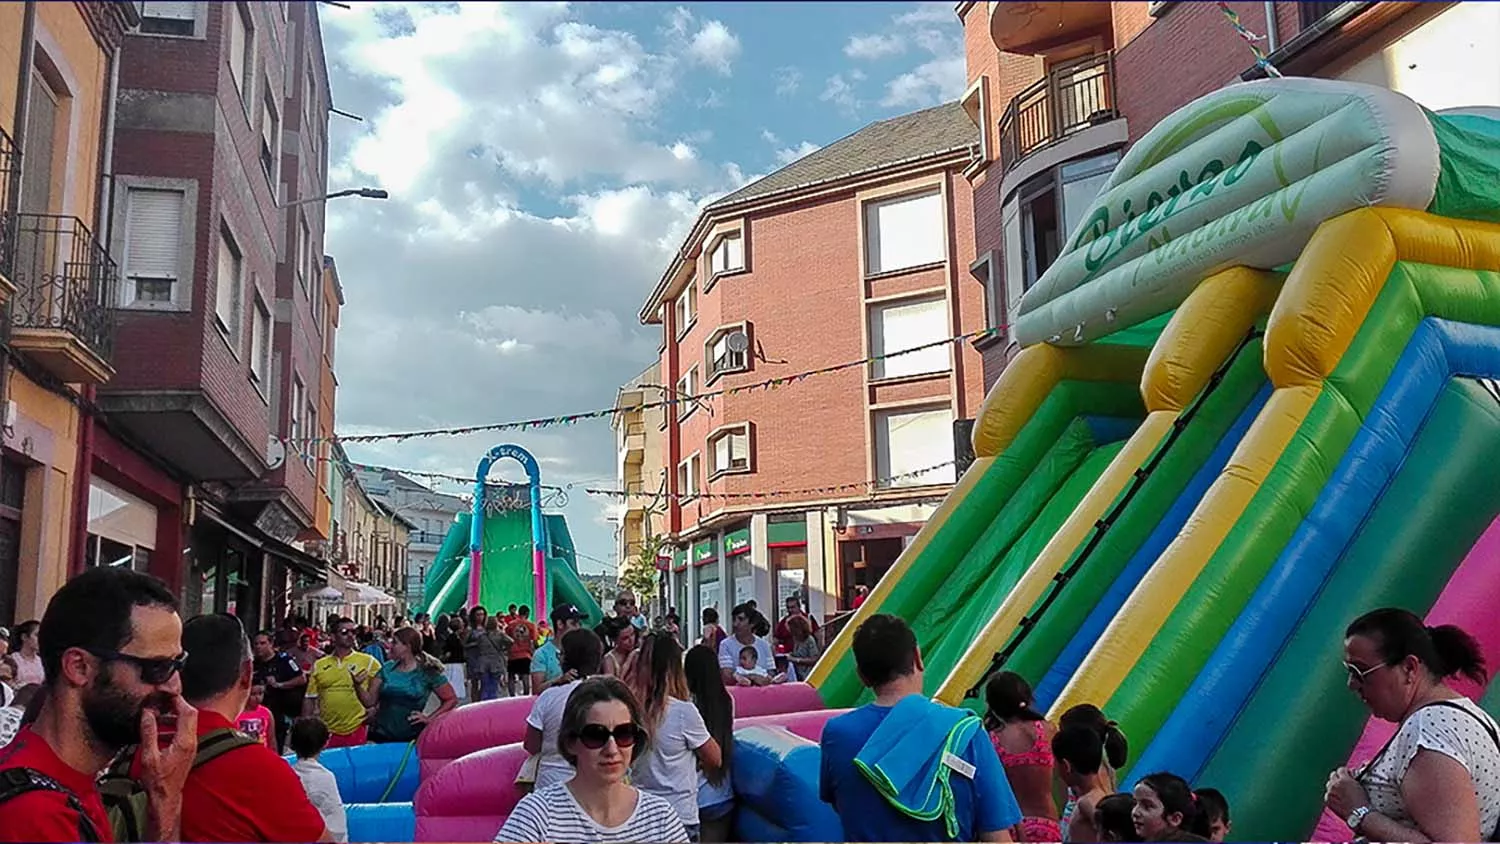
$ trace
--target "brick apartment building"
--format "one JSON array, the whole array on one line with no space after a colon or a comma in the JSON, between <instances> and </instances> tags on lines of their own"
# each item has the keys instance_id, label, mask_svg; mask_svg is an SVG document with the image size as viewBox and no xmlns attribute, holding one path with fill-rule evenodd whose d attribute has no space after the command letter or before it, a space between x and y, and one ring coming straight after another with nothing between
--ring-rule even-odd
<instances>
[{"instance_id":1,"label":"brick apartment building","mask_svg":"<svg viewBox=\"0 0 1500 844\"><path fill-rule=\"evenodd\" d=\"M181 541L155 548L153 570L182 588L186 612L233 611L253 625L287 609L296 573L309 581L324 577L323 563L297 546L326 540L317 477L319 452L295 442L325 430L324 363L337 313L328 304L322 248L327 126L330 99L315 3L201 2L140 3L141 25L125 39L118 71L118 108L114 118L112 250L123 265L117 304L116 376L98 390L97 400L116 428L127 433L177 482L180 516L156 503L158 520L183 524ZM124 478L126 490L139 495L149 478ZM283 455L272 438L293 441Z\"/></svg>"},{"instance_id":2,"label":"brick apartment building","mask_svg":"<svg viewBox=\"0 0 1500 844\"><path fill-rule=\"evenodd\" d=\"M708 205L641 310L642 322L661 326L660 388L638 385L644 402L680 397L657 426L667 471L667 597L693 632L702 606L729 607L752 596L770 616L788 594L805 594L812 612L824 617L848 606L855 584L872 584L899 554L955 478L955 423L973 417L983 396L980 356L966 344L939 347L779 387L696 399L688 397L907 349L984 327L983 295L965 274L973 258L971 192L961 173L973 156L974 127L956 103L875 123Z\"/></svg>"},{"instance_id":3,"label":"brick apartment building","mask_svg":"<svg viewBox=\"0 0 1500 844\"><path fill-rule=\"evenodd\" d=\"M1223 85L1266 75L1215 2L961 2L955 8L963 25L968 88L961 102L977 128L980 154L967 173L972 185L977 255L970 272L984 287L990 324L1003 327L1022 294L1048 267L1126 147L1177 108ZM1366 82L1403 92L1430 109L1500 105L1500 4L1430 2L1233 2L1229 4L1249 31L1268 36L1260 45L1280 73ZM1016 348L1007 331L982 343L986 384L993 383Z\"/></svg>"}]
</instances>

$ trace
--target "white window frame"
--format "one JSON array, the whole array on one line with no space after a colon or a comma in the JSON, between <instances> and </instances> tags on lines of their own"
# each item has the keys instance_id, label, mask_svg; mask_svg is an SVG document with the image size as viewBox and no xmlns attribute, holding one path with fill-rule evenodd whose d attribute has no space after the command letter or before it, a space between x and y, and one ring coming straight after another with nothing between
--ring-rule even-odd
<instances>
[{"instance_id":1,"label":"white window frame","mask_svg":"<svg viewBox=\"0 0 1500 844\"><path fill-rule=\"evenodd\" d=\"M252 95L256 69L256 37L253 14L243 0L232 0L224 5L229 7L229 45L226 51L226 60L237 91L248 116L254 99ZM241 40L240 49L235 51L236 29Z\"/></svg>"},{"instance_id":2,"label":"white window frame","mask_svg":"<svg viewBox=\"0 0 1500 844\"><path fill-rule=\"evenodd\" d=\"M288 411L289 423L288 438L299 452L308 448L308 443L303 442L304 436L302 432L304 421L303 416L306 399L306 391L302 379L294 373L293 382Z\"/></svg>"},{"instance_id":3,"label":"white window frame","mask_svg":"<svg viewBox=\"0 0 1500 844\"><path fill-rule=\"evenodd\" d=\"M941 264L947 259L949 235L947 229L944 193L940 186L929 186L899 194L868 199L863 202L861 210L864 239L865 276L869 277L912 271ZM886 266L880 262L881 243L879 222L882 209L933 199L936 209L936 250L932 255L922 254L918 255L919 260L913 260L893 266Z\"/></svg>"},{"instance_id":4,"label":"white window frame","mask_svg":"<svg viewBox=\"0 0 1500 844\"><path fill-rule=\"evenodd\" d=\"M125 283L122 287L123 306L149 309L170 306L179 300L185 279L191 279L191 273L184 274L183 248L185 221L188 214L188 191L179 187L161 187L126 184L125 188L123 246L121 250L122 275ZM171 266L168 271L145 274L136 274L132 259L134 238L138 231L134 224L135 198L148 194L174 194L178 200L175 240L171 244ZM141 298L138 282L170 282L169 298L163 300L146 300Z\"/></svg>"},{"instance_id":5,"label":"white window frame","mask_svg":"<svg viewBox=\"0 0 1500 844\"><path fill-rule=\"evenodd\" d=\"M305 214L298 214L297 242L296 246L297 278L305 292L308 288L308 282L307 275L309 267L309 256L311 252L311 230Z\"/></svg>"},{"instance_id":6,"label":"white window frame","mask_svg":"<svg viewBox=\"0 0 1500 844\"><path fill-rule=\"evenodd\" d=\"M677 489L679 503L685 503L699 496L698 480L701 458L699 452L694 452L677 465Z\"/></svg>"},{"instance_id":7,"label":"white window frame","mask_svg":"<svg viewBox=\"0 0 1500 844\"><path fill-rule=\"evenodd\" d=\"M686 370L678 381L676 389L677 407L677 418L679 422L686 419L696 411L698 402L694 400L683 400L684 398L697 395L699 389L697 376L698 372L698 365L693 365Z\"/></svg>"},{"instance_id":8,"label":"white window frame","mask_svg":"<svg viewBox=\"0 0 1500 844\"><path fill-rule=\"evenodd\" d=\"M147 0L140 5L141 23L135 34L151 37L172 38L203 38L205 29L204 2L153 2ZM151 31L146 28L148 20L183 21L192 22L188 32L163 32ZM186 15L181 13L191 11Z\"/></svg>"},{"instance_id":9,"label":"white window frame","mask_svg":"<svg viewBox=\"0 0 1500 844\"><path fill-rule=\"evenodd\" d=\"M720 277L746 271L745 241L742 229L721 234L714 242L709 254L709 278L714 281ZM738 262L731 264L732 244L738 244Z\"/></svg>"},{"instance_id":10,"label":"white window frame","mask_svg":"<svg viewBox=\"0 0 1500 844\"><path fill-rule=\"evenodd\" d=\"M869 349L873 358L947 339L951 336L951 318L946 297L941 295L880 301L871 303L868 310ZM933 376L951 371L952 365L951 347L937 346L920 351L872 361L870 371L872 380ZM930 338L919 338L920 342L910 344L897 343L894 349L885 337L883 316L886 312L917 308L939 311L939 333ZM943 358L941 364L936 362L939 357Z\"/></svg>"},{"instance_id":11,"label":"white window frame","mask_svg":"<svg viewBox=\"0 0 1500 844\"><path fill-rule=\"evenodd\" d=\"M893 466L890 451L890 438L888 420L903 417L915 417L941 413L946 415L948 423L946 427L943 441L947 446L946 454L949 461L954 460L953 424L954 414L951 405L919 405L876 409L872 419L872 428L875 449L875 478L879 489L890 490L927 486L953 484L956 480L955 467L951 464L914 478L891 481L892 476L906 474L942 461L923 461L923 465L912 468Z\"/></svg>"},{"instance_id":12,"label":"white window frame","mask_svg":"<svg viewBox=\"0 0 1500 844\"><path fill-rule=\"evenodd\" d=\"M697 313L697 298L696 279L690 279L682 292L674 302L674 312L676 320L676 329L677 339L681 340L696 323Z\"/></svg>"},{"instance_id":13,"label":"white window frame","mask_svg":"<svg viewBox=\"0 0 1500 844\"><path fill-rule=\"evenodd\" d=\"M706 342L704 347L705 367L709 374L705 384L712 383L722 375L747 372L751 370L751 355L748 349L743 352L735 352L727 348L727 338L737 331L745 334L748 340L750 336L750 326L747 322L717 328ZM720 344L726 344L722 354L718 351ZM725 360L725 365L721 368L719 364L721 359Z\"/></svg>"},{"instance_id":14,"label":"white window frame","mask_svg":"<svg viewBox=\"0 0 1500 844\"><path fill-rule=\"evenodd\" d=\"M214 311L217 327L229 342L232 349L238 349L235 340L239 334L239 324L240 304L243 300L245 273L244 253L227 227L221 224L218 251L216 258L215 301ZM227 280L223 278L226 250L232 262L233 278Z\"/></svg>"},{"instance_id":15,"label":"white window frame","mask_svg":"<svg viewBox=\"0 0 1500 844\"><path fill-rule=\"evenodd\" d=\"M982 75L972 83L960 102L978 128L979 139L973 146L977 148L977 155L973 157L963 171L964 177L972 179L990 163L994 157L990 139L991 113L988 90L988 76Z\"/></svg>"},{"instance_id":16,"label":"white window frame","mask_svg":"<svg viewBox=\"0 0 1500 844\"><path fill-rule=\"evenodd\" d=\"M709 480L730 474L748 474L754 471L754 456L753 439L750 423L746 422L722 427L711 434L707 441L710 465ZM719 450L720 443L729 443L728 465L721 465ZM736 460L734 443L737 438L741 443L743 454L738 459L744 465L734 466Z\"/></svg>"},{"instance_id":17,"label":"white window frame","mask_svg":"<svg viewBox=\"0 0 1500 844\"><path fill-rule=\"evenodd\" d=\"M279 201L280 195L278 185L281 162L281 149L283 128L270 83L267 78L261 100L261 123L258 141L261 145L260 154L261 164L271 189L273 197ZM271 125L270 137L267 139L267 122Z\"/></svg>"},{"instance_id":18,"label":"white window frame","mask_svg":"<svg viewBox=\"0 0 1500 844\"><path fill-rule=\"evenodd\" d=\"M129 191L134 189L182 191L181 239L178 248L179 262L172 300L168 302L134 302L134 287L127 277L119 286L118 307L128 310L174 312L189 311L197 294L194 290L196 252L199 247L196 235L198 185L197 180L142 176L121 175L116 177L116 190L125 200L113 202L111 224L112 239L110 249L123 273L128 272ZM218 260L215 246L212 261Z\"/></svg>"},{"instance_id":19,"label":"white window frame","mask_svg":"<svg viewBox=\"0 0 1500 844\"><path fill-rule=\"evenodd\" d=\"M250 369L252 381L264 392L269 384L273 342L274 326L271 311L257 291L253 301L251 329Z\"/></svg>"},{"instance_id":20,"label":"white window frame","mask_svg":"<svg viewBox=\"0 0 1500 844\"><path fill-rule=\"evenodd\" d=\"M317 425L318 420L315 402L308 398L305 406L307 437L314 438L319 436ZM317 453L321 443L310 443L303 453L304 463L307 468L315 472L317 459Z\"/></svg>"}]
</instances>

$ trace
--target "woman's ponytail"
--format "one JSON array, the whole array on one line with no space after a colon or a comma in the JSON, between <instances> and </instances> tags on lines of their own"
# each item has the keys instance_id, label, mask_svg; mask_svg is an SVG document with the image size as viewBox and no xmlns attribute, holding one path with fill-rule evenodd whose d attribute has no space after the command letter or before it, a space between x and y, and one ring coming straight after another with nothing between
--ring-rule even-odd
<instances>
[{"instance_id":1,"label":"woman's ponytail","mask_svg":"<svg viewBox=\"0 0 1500 844\"><path fill-rule=\"evenodd\" d=\"M1480 646L1470 634L1455 625L1448 624L1435 627L1427 627L1426 631L1432 643L1436 665L1431 666L1434 675L1441 677L1462 675L1483 686L1487 681L1485 662Z\"/></svg>"}]
</instances>

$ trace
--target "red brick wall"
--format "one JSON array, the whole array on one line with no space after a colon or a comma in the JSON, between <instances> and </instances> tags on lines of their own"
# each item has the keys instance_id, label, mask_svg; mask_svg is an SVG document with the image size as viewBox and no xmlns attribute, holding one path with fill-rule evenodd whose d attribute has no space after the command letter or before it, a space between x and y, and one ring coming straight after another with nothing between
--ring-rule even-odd
<instances>
[{"instance_id":1,"label":"red brick wall","mask_svg":"<svg viewBox=\"0 0 1500 844\"><path fill-rule=\"evenodd\" d=\"M663 383L674 383L684 369L696 363L704 372L704 342L721 325L747 320L752 324L752 352L763 349L766 360L754 360L751 372L723 376L705 389L713 391L865 358L866 282L861 276L859 204L853 192L751 216L747 221L746 248L748 272L721 278L706 294L700 290L697 324L663 355ZM867 372L857 366L782 387L710 398L679 425L669 424L669 443L675 443L670 461L674 492L676 463L696 450L701 456L700 488L716 493L746 493L865 482L871 478L874 448L867 431ZM903 289L948 289L955 335L984 326L982 292L966 271L973 258L973 200L961 175L947 173L951 259L946 267L913 271ZM955 417L972 416L983 396L980 355L966 344L960 346L954 376L940 376L899 385L900 399L927 398L946 404L961 382ZM726 475L706 485L712 462L707 439L716 428L742 422L753 423L754 473ZM700 498L673 515L674 531L691 531L698 520L727 508L765 507L855 495L848 492L779 497L772 502Z\"/></svg>"}]
</instances>

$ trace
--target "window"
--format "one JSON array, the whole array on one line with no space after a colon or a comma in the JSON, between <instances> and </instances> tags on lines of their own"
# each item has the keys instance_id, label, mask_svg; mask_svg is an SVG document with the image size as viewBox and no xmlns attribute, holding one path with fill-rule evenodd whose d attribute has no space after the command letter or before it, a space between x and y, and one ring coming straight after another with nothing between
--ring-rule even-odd
<instances>
[{"instance_id":1,"label":"window","mask_svg":"<svg viewBox=\"0 0 1500 844\"><path fill-rule=\"evenodd\" d=\"M232 235L226 229L221 231L221 237L218 256L215 304L215 313L220 327L231 340L238 332L237 312L243 273L242 254L233 239Z\"/></svg>"},{"instance_id":2,"label":"window","mask_svg":"<svg viewBox=\"0 0 1500 844\"><path fill-rule=\"evenodd\" d=\"M722 274L743 270L745 266L744 259L743 239L741 233L736 232L724 236L716 244L711 254L711 273L715 276Z\"/></svg>"},{"instance_id":3,"label":"window","mask_svg":"<svg viewBox=\"0 0 1500 844\"><path fill-rule=\"evenodd\" d=\"M305 83L303 97L305 125L310 128L318 127L317 112L318 97L319 93L314 82L316 78L310 61L305 74ZM317 136L317 132L308 132L314 140Z\"/></svg>"},{"instance_id":4,"label":"window","mask_svg":"<svg viewBox=\"0 0 1500 844\"><path fill-rule=\"evenodd\" d=\"M686 334L696 317L696 281L690 280L687 286L675 303L676 329L679 338Z\"/></svg>"},{"instance_id":5,"label":"window","mask_svg":"<svg viewBox=\"0 0 1500 844\"><path fill-rule=\"evenodd\" d=\"M310 307L315 330L320 337L324 335L325 328L323 316L323 294L322 285L318 282L322 279L315 271L314 276L315 282L309 290Z\"/></svg>"},{"instance_id":6,"label":"window","mask_svg":"<svg viewBox=\"0 0 1500 844\"><path fill-rule=\"evenodd\" d=\"M699 493L697 482L699 470L700 456L695 453L678 465L677 472L677 482L679 501L683 501L696 497Z\"/></svg>"},{"instance_id":7,"label":"window","mask_svg":"<svg viewBox=\"0 0 1500 844\"><path fill-rule=\"evenodd\" d=\"M317 413L313 404L309 402L306 407L307 427L307 436L311 438L319 436L319 430L317 424ZM314 443L303 449L304 463L310 469L315 469L317 454L321 444Z\"/></svg>"},{"instance_id":8,"label":"window","mask_svg":"<svg viewBox=\"0 0 1500 844\"><path fill-rule=\"evenodd\" d=\"M257 384L267 385L270 364L272 340L272 322L270 312L260 297L256 296L254 304L254 310L251 334L251 358L250 365L252 377Z\"/></svg>"},{"instance_id":9,"label":"window","mask_svg":"<svg viewBox=\"0 0 1500 844\"><path fill-rule=\"evenodd\" d=\"M299 282L305 290L307 286L307 273L310 265L311 235L309 226L305 216L300 216L296 247L297 275Z\"/></svg>"},{"instance_id":10,"label":"window","mask_svg":"<svg viewBox=\"0 0 1500 844\"><path fill-rule=\"evenodd\" d=\"M961 104L978 129L978 139L971 147L971 159L964 172L966 176L973 178L993 157L990 141L990 132L991 122L988 92L988 77L980 76L972 84L961 100Z\"/></svg>"},{"instance_id":11,"label":"window","mask_svg":"<svg viewBox=\"0 0 1500 844\"><path fill-rule=\"evenodd\" d=\"M945 255L943 208L940 191L933 190L925 193L872 202L865 204L866 272L871 275L916 267L944 261Z\"/></svg>"},{"instance_id":12,"label":"window","mask_svg":"<svg viewBox=\"0 0 1500 844\"><path fill-rule=\"evenodd\" d=\"M953 417L951 409L946 407L932 409L880 411L875 418L877 480L881 489L949 483L955 480Z\"/></svg>"},{"instance_id":13,"label":"window","mask_svg":"<svg viewBox=\"0 0 1500 844\"><path fill-rule=\"evenodd\" d=\"M710 440L710 447L712 454L712 475L750 471L750 438L748 425L744 425L715 434Z\"/></svg>"},{"instance_id":14,"label":"window","mask_svg":"<svg viewBox=\"0 0 1500 844\"><path fill-rule=\"evenodd\" d=\"M1005 243L1006 285L1011 306L1032 286L1057 258L1107 181L1120 156L1118 150L1101 155L1068 162L1023 184L1002 210L1002 223Z\"/></svg>"},{"instance_id":15,"label":"window","mask_svg":"<svg viewBox=\"0 0 1500 844\"><path fill-rule=\"evenodd\" d=\"M248 10L243 3L233 2L229 11L229 46L227 58L232 77L243 101L249 99L246 86L253 78L252 74L254 67L254 34Z\"/></svg>"},{"instance_id":16,"label":"window","mask_svg":"<svg viewBox=\"0 0 1500 844\"><path fill-rule=\"evenodd\" d=\"M679 420L687 418L696 408L697 400L693 398L697 393L697 367L693 366L687 370L677 384L677 416Z\"/></svg>"},{"instance_id":17,"label":"window","mask_svg":"<svg viewBox=\"0 0 1500 844\"><path fill-rule=\"evenodd\" d=\"M195 31L196 3L191 0L170 2L148 0L141 4L141 15L140 32L148 34L182 36L193 36Z\"/></svg>"},{"instance_id":18,"label":"window","mask_svg":"<svg viewBox=\"0 0 1500 844\"><path fill-rule=\"evenodd\" d=\"M304 436L302 427L305 404L305 389L302 381L299 376L294 376L292 395L288 410L289 420L289 432L288 437L292 442L292 447L301 452L310 450L309 446L302 441Z\"/></svg>"},{"instance_id":19,"label":"window","mask_svg":"<svg viewBox=\"0 0 1500 844\"><path fill-rule=\"evenodd\" d=\"M125 304L168 303L174 301L181 266L182 218L185 201L184 191L130 188L126 192L125 252Z\"/></svg>"},{"instance_id":20,"label":"window","mask_svg":"<svg viewBox=\"0 0 1500 844\"><path fill-rule=\"evenodd\" d=\"M873 361L871 378L882 379L945 371L951 366L949 345L928 346L949 337L947 301L940 299L896 303L871 307L870 316L871 356L896 355ZM899 354L923 346L929 347Z\"/></svg>"},{"instance_id":21,"label":"window","mask_svg":"<svg viewBox=\"0 0 1500 844\"><path fill-rule=\"evenodd\" d=\"M744 325L718 329L705 347L710 380L726 373L749 371L749 335Z\"/></svg>"},{"instance_id":22,"label":"window","mask_svg":"<svg viewBox=\"0 0 1500 844\"><path fill-rule=\"evenodd\" d=\"M260 161L264 172L271 184L273 195L279 197L278 184L281 132L279 120L273 100L271 87L268 83L265 87L266 92L263 103L261 125Z\"/></svg>"}]
</instances>

